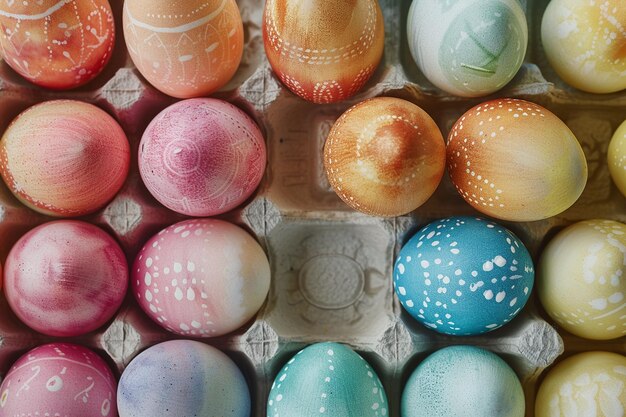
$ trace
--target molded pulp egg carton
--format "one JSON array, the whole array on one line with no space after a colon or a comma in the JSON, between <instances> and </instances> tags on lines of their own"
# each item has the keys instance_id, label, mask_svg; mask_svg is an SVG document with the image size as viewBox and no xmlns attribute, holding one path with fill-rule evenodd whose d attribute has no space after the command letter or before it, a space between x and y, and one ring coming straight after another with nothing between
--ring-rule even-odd
<instances>
[{"instance_id":1,"label":"molded pulp egg carton","mask_svg":"<svg viewBox=\"0 0 626 417\"><path fill-rule=\"evenodd\" d=\"M376 73L360 94L346 102L320 106L303 101L286 90L272 74L263 50L262 31L263 0L239 0L246 36L243 61L234 79L215 96L232 102L248 112L264 130L268 151L268 169L258 192L240 208L220 217L243 226L256 236L268 254L273 275L269 298L255 319L231 335L203 340L229 354L246 374L253 398L253 417L265 416L266 400L273 378L292 354L309 343L331 340L347 344L363 355L378 372L389 398L391 416L398 416L401 391L410 373L429 353L452 344L473 344L498 353L515 369L523 384L527 399L527 416L533 416L535 394L545 368L568 355L587 350L626 351L626 338L605 342L586 341L554 328L534 294L518 318L499 330L477 337L442 336L419 325L401 309L392 289L393 262L402 245L416 230L432 220L448 216L478 214L458 196L446 175L432 199L410 215L391 219L372 218L350 210L332 191L322 168L322 146L333 122L350 106L366 98L383 95L405 98L421 106L436 120L445 137L455 120L466 110L485 99L462 99L444 94L427 81L410 58L405 32L410 0L381 0L386 30L385 56ZM41 101L68 97L96 104L114 116L124 128L133 149L131 173L121 192L105 209L85 218L115 236L126 252L130 263L144 242L162 228L185 218L154 201L140 180L136 160L138 144L145 127L158 112L176 101L152 88L133 67L124 45L121 20L122 0L110 0L116 17L117 37L115 55L102 75L82 89L54 93L29 84L0 62L0 133L19 112ZM494 97L517 97L534 101L553 111L567 123L584 147L589 166L589 183L578 203L557 217L530 223L502 222L524 241L536 262L547 241L564 226L586 218L605 218L626 222L626 201L611 182L605 158L611 134L626 117L626 93L598 96L575 91L563 83L548 65L540 43L540 23L548 0L522 0L530 26L530 42L525 64L515 79ZM178 337L159 328L138 308L131 293L114 319L96 333L67 340L93 348L106 358L118 376L137 353L156 343ZM38 345L60 339L40 335L19 322L0 293L0 378L20 355ZM0 187L0 261L4 261L12 245L30 228L53 219L37 214L20 204L2 183Z\"/></svg>"}]
</instances>

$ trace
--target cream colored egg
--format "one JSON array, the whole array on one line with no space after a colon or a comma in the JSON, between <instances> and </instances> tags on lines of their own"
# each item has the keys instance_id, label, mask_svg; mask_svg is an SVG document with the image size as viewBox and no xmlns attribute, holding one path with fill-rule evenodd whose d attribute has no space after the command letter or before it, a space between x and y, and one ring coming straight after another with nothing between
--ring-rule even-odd
<instances>
[{"instance_id":1,"label":"cream colored egg","mask_svg":"<svg viewBox=\"0 0 626 417\"><path fill-rule=\"evenodd\" d=\"M626 224L609 220L587 220L572 225L561 231L549 243L543 253L540 263L537 284L539 296L546 311L561 327L574 334L588 339L605 340L621 337L626 334Z\"/></svg>"},{"instance_id":2,"label":"cream colored egg","mask_svg":"<svg viewBox=\"0 0 626 417\"><path fill-rule=\"evenodd\" d=\"M623 195L626 197L626 120L616 131L609 145L608 152L608 162L609 170L614 182Z\"/></svg>"}]
</instances>

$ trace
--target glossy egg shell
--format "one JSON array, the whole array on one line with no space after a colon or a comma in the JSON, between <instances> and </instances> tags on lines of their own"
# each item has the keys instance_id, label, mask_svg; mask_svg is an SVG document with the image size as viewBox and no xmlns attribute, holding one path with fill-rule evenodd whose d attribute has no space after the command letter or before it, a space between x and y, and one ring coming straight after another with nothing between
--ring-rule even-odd
<instances>
[{"instance_id":1,"label":"glossy egg shell","mask_svg":"<svg viewBox=\"0 0 626 417\"><path fill-rule=\"evenodd\" d=\"M147 349L134 358L123 373L118 386L118 403L119 417L150 417L154 416L169 417L250 417L251 406L249 389L244 376L236 364L226 355L217 349L199 342L187 340L174 340L161 343Z\"/></svg>"},{"instance_id":2,"label":"glossy egg shell","mask_svg":"<svg viewBox=\"0 0 626 417\"><path fill-rule=\"evenodd\" d=\"M228 222L212 219L199 219L180 222L166 228L150 239L139 252L132 268L132 284L133 292L143 310L155 321L167 330L181 335L201 337L218 336L236 330L252 318L262 306L269 291L270 279L270 267L266 256L259 244L244 230Z\"/></svg>"},{"instance_id":3,"label":"glossy egg shell","mask_svg":"<svg viewBox=\"0 0 626 417\"><path fill-rule=\"evenodd\" d=\"M422 72L434 85L451 94L466 97L478 97L490 94L504 87L517 73L523 62L528 42L528 29L525 13L517 0L472 0L448 2L436 0L414 0L409 11L407 26L408 44L413 58Z\"/></svg>"},{"instance_id":4,"label":"glossy egg shell","mask_svg":"<svg viewBox=\"0 0 626 417\"><path fill-rule=\"evenodd\" d=\"M112 55L115 39L115 27L111 9L108 0L92 0L88 1L74 0L30 0L26 1L8 1L0 3L0 55L15 71L28 80L40 86L55 89L71 89L84 84L96 77L105 67Z\"/></svg>"},{"instance_id":5,"label":"glossy egg shell","mask_svg":"<svg viewBox=\"0 0 626 417\"><path fill-rule=\"evenodd\" d=\"M465 113L454 125L448 137L447 154L448 171L455 186L464 199L478 211L499 219L514 221L536 221L557 215L575 203L584 190L587 179L587 165L583 151L576 137L560 119L548 110L534 103L513 99L496 99L476 106Z\"/></svg>"},{"instance_id":6,"label":"glossy egg shell","mask_svg":"<svg viewBox=\"0 0 626 417\"><path fill-rule=\"evenodd\" d=\"M564 329L576 335L587 338L600 340L613 339L626 335L626 324L624 313L626 306L626 225L612 220L588 220L573 224L560 232L549 242L542 254L537 285L539 295L546 312Z\"/></svg>"},{"instance_id":7,"label":"glossy egg shell","mask_svg":"<svg viewBox=\"0 0 626 417\"><path fill-rule=\"evenodd\" d=\"M275 73L285 86L300 97L315 103L329 103L344 100L356 94L365 84L375 71L382 57L384 45L384 25L382 13L377 0L358 0L346 1L324 0L267 0L265 4L263 31L265 50L269 61Z\"/></svg>"},{"instance_id":8,"label":"glossy egg shell","mask_svg":"<svg viewBox=\"0 0 626 417\"><path fill-rule=\"evenodd\" d=\"M29 108L16 117L0 140L0 174L14 195L24 204L30 208L46 215L61 217L74 217L91 213L105 206L117 193L124 183L128 174L130 162L130 147L124 131L110 115L94 105L72 100L57 100L44 102Z\"/></svg>"},{"instance_id":9,"label":"glossy egg shell","mask_svg":"<svg viewBox=\"0 0 626 417\"><path fill-rule=\"evenodd\" d=\"M223 86L233 77L240 63L243 52L243 25L239 10L235 0L191 0L172 2L145 0L124 0L123 23L124 35L129 54L140 73L155 87L166 94L180 98L189 98L209 95Z\"/></svg>"},{"instance_id":10,"label":"glossy egg shell","mask_svg":"<svg viewBox=\"0 0 626 417\"><path fill-rule=\"evenodd\" d=\"M626 197L626 122L623 122L614 134L610 142L608 150L608 164L610 173L615 184L622 194Z\"/></svg>"},{"instance_id":11,"label":"glossy egg shell","mask_svg":"<svg viewBox=\"0 0 626 417\"><path fill-rule=\"evenodd\" d=\"M541 37L546 56L552 67L565 82L581 90L593 93L608 93L620 91L626 88L626 18L626 4L621 0L606 0L597 2L578 0L553 0L548 5L541 24Z\"/></svg>"},{"instance_id":12,"label":"glossy egg shell","mask_svg":"<svg viewBox=\"0 0 626 417\"><path fill-rule=\"evenodd\" d=\"M324 164L327 177L334 190L350 207L368 214L383 216L395 216L407 214L423 204L435 191L443 175L445 167L445 144L439 128L428 114L419 107L405 100L384 97L367 100L352 107L341 116L332 127L324 148Z\"/></svg>"},{"instance_id":13,"label":"glossy egg shell","mask_svg":"<svg viewBox=\"0 0 626 417\"><path fill-rule=\"evenodd\" d=\"M115 240L102 230L88 223L78 221L60 220L39 226L24 235L12 248L6 260L4 274L4 292L11 308L22 321L32 328L47 335L67 337L80 335L97 329L110 319L121 305L128 286L128 268L125 255Z\"/></svg>"},{"instance_id":14,"label":"glossy egg shell","mask_svg":"<svg viewBox=\"0 0 626 417\"><path fill-rule=\"evenodd\" d=\"M117 383L109 367L100 356L85 347L67 343L52 343L35 348L24 355L14 364L7 374L0 387L0 416L45 416L84 417L117 417L116 397Z\"/></svg>"},{"instance_id":15,"label":"glossy egg shell","mask_svg":"<svg viewBox=\"0 0 626 417\"><path fill-rule=\"evenodd\" d=\"M406 417L431 417L435 416L458 417L523 417L525 412L525 399L521 384L515 372L497 355L481 348L460 345L442 349L430 355L413 371L404 388L401 403L401 416Z\"/></svg>"},{"instance_id":16,"label":"glossy egg shell","mask_svg":"<svg viewBox=\"0 0 626 417\"><path fill-rule=\"evenodd\" d=\"M416 233L402 248L394 266L394 287L402 305L411 316L429 328L441 333L456 335L474 335L488 332L500 327L515 317L525 305L533 288L534 272L532 259L522 242L512 233L500 225L484 219L468 217L452 217L434 221Z\"/></svg>"},{"instance_id":17,"label":"glossy egg shell","mask_svg":"<svg viewBox=\"0 0 626 417\"><path fill-rule=\"evenodd\" d=\"M594 351L574 355L560 362L549 371L540 385L535 402L535 417L552 417L564 415L590 415L607 417L624 415L624 407L626 400L626 357L615 353Z\"/></svg>"},{"instance_id":18,"label":"glossy egg shell","mask_svg":"<svg viewBox=\"0 0 626 417\"><path fill-rule=\"evenodd\" d=\"M289 360L276 377L269 395L267 406L267 416L287 416L310 417L325 415L336 417L369 417L388 416L389 410L385 391L377 375L370 365L358 354L344 345L328 342L314 344L302 350Z\"/></svg>"},{"instance_id":19,"label":"glossy egg shell","mask_svg":"<svg viewBox=\"0 0 626 417\"><path fill-rule=\"evenodd\" d=\"M255 122L240 109L225 101L214 99L189 99L174 104L164 110L152 121L143 134L139 149L139 166L141 177L151 194L166 207L179 213L191 216L213 216L233 209L245 201L255 190L263 177L266 161L266 150L263 135Z\"/></svg>"}]
</instances>

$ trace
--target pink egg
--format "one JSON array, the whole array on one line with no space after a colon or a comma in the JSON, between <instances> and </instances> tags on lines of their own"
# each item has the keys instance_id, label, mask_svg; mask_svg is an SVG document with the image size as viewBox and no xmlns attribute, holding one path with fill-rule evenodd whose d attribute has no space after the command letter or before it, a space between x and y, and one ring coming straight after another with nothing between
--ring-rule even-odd
<instances>
[{"instance_id":1,"label":"pink egg","mask_svg":"<svg viewBox=\"0 0 626 417\"><path fill-rule=\"evenodd\" d=\"M230 223L213 219L195 219L177 223L163 230L149 240L140 251L133 265L131 278L133 292L143 310L164 328L177 334L201 337L211 337L228 333L240 327L253 317L261 307L269 291L270 271L268 260L260 245L244 230Z\"/></svg>"},{"instance_id":2,"label":"pink egg","mask_svg":"<svg viewBox=\"0 0 626 417\"><path fill-rule=\"evenodd\" d=\"M100 417L117 416L116 396L117 384L111 371L103 359L92 351L79 345L64 343L54 343L37 347L24 355L13 365L0 387L0 415L4 417L25 416Z\"/></svg>"},{"instance_id":3,"label":"pink egg","mask_svg":"<svg viewBox=\"0 0 626 417\"><path fill-rule=\"evenodd\" d=\"M266 150L262 133L252 119L238 108L222 100L204 98L181 101L165 109L149 125L143 135L139 150L139 166L142 179L153 196L166 207L179 213L192 216L211 216L229 211L244 202L254 191L262 179L266 162Z\"/></svg>"},{"instance_id":4,"label":"pink egg","mask_svg":"<svg viewBox=\"0 0 626 417\"><path fill-rule=\"evenodd\" d=\"M97 329L110 319L121 304L128 286L128 268L124 253L114 239L98 227L79 221L60 220L39 226L24 235L12 248L7 258L4 274L5 295L11 308L22 321L32 328L47 335L68 337L80 335Z\"/></svg>"}]
</instances>

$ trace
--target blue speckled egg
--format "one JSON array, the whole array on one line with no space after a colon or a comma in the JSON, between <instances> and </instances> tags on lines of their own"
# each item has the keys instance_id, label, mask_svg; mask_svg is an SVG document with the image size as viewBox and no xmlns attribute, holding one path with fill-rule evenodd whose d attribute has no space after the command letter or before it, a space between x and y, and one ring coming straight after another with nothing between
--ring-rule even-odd
<instances>
[{"instance_id":1,"label":"blue speckled egg","mask_svg":"<svg viewBox=\"0 0 626 417\"><path fill-rule=\"evenodd\" d=\"M267 407L267 417L319 417L323 416L340 417L372 417L388 415L388 406L385 391L376 373L362 357L346 346L335 343L318 343L301 350L288 362L276 377L269 395Z\"/></svg>"},{"instance_id":2,"label":"blue speckled egg","mask_svg":"<svg viewBox=\"0 0 626 417\"><path fill-rule=\"evenodd\" d=\"M221 351L200 342L185 340L174 340L158 344L139 354L128 366L123 373L118 386L118 410L121 417L249 417L251 409L249 389L242 373L234 362Z\"/></svg>"},{"instance_id":3,"label":"blue speckled egg","mask_svg":"<svg viewBox=\"0 0 626 417\"><path fill-rule=\"evenodd\" d=\"M401 402L401 417L431 417L435 416L456 417L523 417L525 413L525 399L521 384L515 372L498 356L486 350L469 346L453 346L439 350L425 359L410 376L404 389Z\"/></svg>"},{"instance_id":4,"label":"blue speckled egg","mask_svg":"<svg viewBox=\"0 0 626 417\"><path fill-rule=\"evenodd\" d=\"M401 303L408 313L424 325L441 333L456 335L476 335L499 328L517 315L526 303L532 290L534 279L534 269L531 257L524 245L512 232L495 223L481 218L463 217L452 217L432 222L421 230L406 243L395 263L394 278L394 287Z\"/></svg>"}]
</instances>

